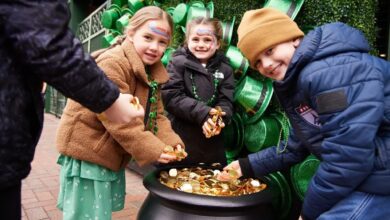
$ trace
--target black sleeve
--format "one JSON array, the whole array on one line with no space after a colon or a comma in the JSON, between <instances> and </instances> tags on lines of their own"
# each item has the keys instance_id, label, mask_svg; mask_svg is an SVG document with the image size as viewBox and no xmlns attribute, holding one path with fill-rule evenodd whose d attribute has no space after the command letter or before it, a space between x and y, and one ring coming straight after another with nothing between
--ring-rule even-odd
<instances>
[{"instance_id":1,"label":"black sleeve","mask_svg":"<svg viewBox=\"0 0 390 220\"><path fill-rule=\"evenodd\" d=\"M119 95L119 91L116 85L111 82L98 67L91 57L85 53L79 40L77 40L68 27L69 17L69 13L67 1L63 0L43 0L39 1L21 0L4 0L0 2L0 33L2 38L5 39L7 49L16 60L13 61L23 68L25 74L32 74L54 87L66 96L79 102L90 109L95 112L101 112L108 108L116 99Z\"/></svg>"},{"instance_id":2,"label":"black sleeve","mask_svg":"<svg viewBox=\"0 0 390 220\"><path fill-rule=\"evenodd\" d=\"M218 88L219 89L218 94L218 100L215 106L221 106L221 107L226 114L224 117L224 120L225 124L229 124L231 118L234 110L233 105L234 82L234 77L232 68L230 66L224 65L223 71L224 77L221 81L221 82Z\"/></svg>"},{"instance_id":3,"label":"black sleeve","mask_svg":"<svg viewBox=\"0 0 390 220\"><path fill-rule=\"evenodd\" d=\"M255 177L255 174L251 165L248 158L241 158L238 160L239 162L242 174L243 175L242 178L251 178Z\"/></svg>"}]
</instances>

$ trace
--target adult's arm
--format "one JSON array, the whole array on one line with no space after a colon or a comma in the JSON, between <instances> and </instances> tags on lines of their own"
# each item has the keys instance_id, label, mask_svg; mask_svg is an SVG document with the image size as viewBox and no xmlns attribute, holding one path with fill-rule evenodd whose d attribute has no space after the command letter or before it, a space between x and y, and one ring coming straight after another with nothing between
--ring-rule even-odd
<instances>
[{"instance_id":1,"label":"adult's arm","mask_svg":"<svg viewBox=\"0 0 390 220\"><path fill-rule=\"evenodd\" d=\"M18 0L4 0L0 2L0 33L2 38L5 39L5 46L14 59L10 62L15 62L16 68L21 68L21 72L25 74L32 74L51 85L69 98L73 99L95 112L101 112L110 107L119 96L119 90L104 74L97 66L93 59L87 54L83 50L81 43L68 28L69 17L69 13L67 1L63 0L44 0L40 1Z\"/></svg>"}]
</instances>

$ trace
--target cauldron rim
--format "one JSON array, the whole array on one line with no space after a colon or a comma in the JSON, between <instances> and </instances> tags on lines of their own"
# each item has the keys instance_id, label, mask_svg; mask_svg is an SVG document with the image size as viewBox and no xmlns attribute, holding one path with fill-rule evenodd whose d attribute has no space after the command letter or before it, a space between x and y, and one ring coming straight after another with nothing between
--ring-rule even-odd
<instances>
[{"instance_id":1,"label":"cauldron rim","mask_svg":"<svg viewBox=\"0 0 390 220\"><path fill-rule=\"evenodd\" d=\"M144 177L143 184L150 193L155 195L159 198L168 202L172 203L177 203L215 208L225 207L226 208L241 208L253 206L257 206L261 204L270 204L274 199L275 195L272 190L267 178L262 177L257 179L263 182L267 183L267 188L259 192L247 195L235 196L212 196L196 194L184 192L178 190L172 189L166 186L159 182L158 178L160 172L168 168L159 168L155 170L150 172ZM204 168L209 168L211 167L206 167L198 166Z\"/></svg>"}]
</instances>

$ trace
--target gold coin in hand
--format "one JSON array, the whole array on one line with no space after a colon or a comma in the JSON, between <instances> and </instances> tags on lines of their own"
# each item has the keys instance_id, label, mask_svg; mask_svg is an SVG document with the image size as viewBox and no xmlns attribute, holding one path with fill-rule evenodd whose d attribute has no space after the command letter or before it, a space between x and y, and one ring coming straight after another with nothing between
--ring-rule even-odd
<instances>
[{"instance_id":1,"label":"gold coin in hand","mask_svg":"<svg viewBox=\"0 0 390 220\"><path fill-rule=\"evenodd\" d=\"M132 97L134 98L130 100L130 103L138 110L140 107L140 103L138 97Z\"/></svg>"}]
</instances>

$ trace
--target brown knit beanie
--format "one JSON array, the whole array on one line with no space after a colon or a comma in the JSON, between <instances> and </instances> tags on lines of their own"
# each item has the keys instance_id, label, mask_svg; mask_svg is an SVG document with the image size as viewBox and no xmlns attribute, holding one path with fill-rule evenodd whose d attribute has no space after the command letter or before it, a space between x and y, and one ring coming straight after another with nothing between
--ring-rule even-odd
<instances>
[{"instance_id":1,"label":"brown knit beanie","mask_svg":"<svg viewBox=\"0 0 390 220\"><path fill-rule=\"evenodd\" d=\"M269 8L261 8L263 9L252 10L245 12L237 31L238 35L238 47L244 55L249 61L252 68L254 68L255 60L262 51L280 43L282 43L300 37L304 36L304 34L293 20L285 14L275 9Z\"/></svg>"}]
</instances>

